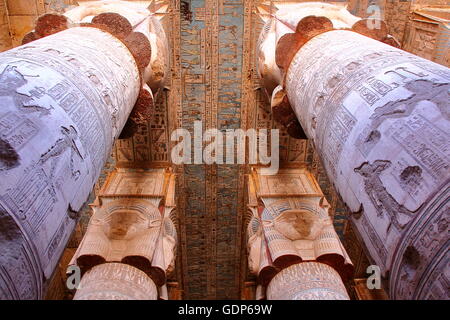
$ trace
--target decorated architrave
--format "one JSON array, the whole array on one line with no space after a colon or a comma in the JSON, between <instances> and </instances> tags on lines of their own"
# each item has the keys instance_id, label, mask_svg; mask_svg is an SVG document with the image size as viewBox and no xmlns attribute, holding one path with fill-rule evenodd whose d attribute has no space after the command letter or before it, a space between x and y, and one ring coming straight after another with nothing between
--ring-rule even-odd
<instances>
[{"instance_id":1,"label":"decorated architrave","mask_svg":"<svg viewBox=\"0 0 450 320\"><path fill-rule=\"evenodd\" d=\"M343 282L349 279L353 272L353 266L333 227L332 219L329 215L329 205L311 173L304 169L284 169L275 175L264 175L259 169L253 169L252 174L248 176L248 209L251 216L248 227L248 242L249 268L252 273L256 275L259 286L257 294L261 299L265 296L269 299L349 299Z\"/></svg>"},{"instance_id":2,"label":"decorated architrave","mask_svg":"<svg viewBox=\"0 0 450 320\"><path fill-rule=\"evenodd\" d=\"M449 246L448 241L450 157L448 145L450 138L449 98L450 82L450 69L395 48L395 40L388 36L384 22L373 19L357 20L343 9L329 5L303 4L268 13L268 21L261 35L258 54L260 74L266 83L266 90L276 98L282 91L306 135L314 145L332 182L353 214L351 218L376 265L380 268L382 275L389 283L390 299L448 299L448 272Z\"/></svg>"}]
</instances>

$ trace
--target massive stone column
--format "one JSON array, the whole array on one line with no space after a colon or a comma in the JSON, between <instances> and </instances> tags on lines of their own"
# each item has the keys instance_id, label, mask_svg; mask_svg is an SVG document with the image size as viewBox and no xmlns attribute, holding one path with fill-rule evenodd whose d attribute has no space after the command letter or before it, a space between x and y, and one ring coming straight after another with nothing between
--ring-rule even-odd
<instances>
[{"instance_id":1,"label":"massive stone column","mask_svg":"<svg viewBox=\"0 0 450 320\"><path fill-rule=\"evenodd\" d=\"M365 34L379 40L385 39L385 30L369 28L359 22L347 30L336 30L335 24L328 19L325 11L322 17L308 17L299 21L295 31L282 37L300 40L291 46L281 38L276 45L278 70L282 76L279 84L306 134L312 141L319 154L331 181L353 213L351 218L376 264L381 268L383 276L389 279L389 291L391 299L413 299L448 298L449 269L447 263L449 257L448 240L450 156L449 147L450 136L449 109L450 70L446 68L360 34Z\"/></svg>"},{"instance_id":2,"label":"massive stone column","mask_svg":"<svg viewBox=\"0 0 450 320\"><path fill-rule=\"evenodd\" d=\"M154 299L158 298L167 299L166 278L174 269L177 235L174 223L175 219L175 175L168 170L161 169L147 170L125 169L118 168L109 175L95 202L91 206L94 211L86 233L70 264L77 265L81 270L83 277L74 299L118 299L113 293L119 285L125 295L131 298L142 290L156 294L136 295L136 299ZM110 273L116 274L117 278L106 276ZM131 278L130 282L125 282L127 278Z\"/></svg>"},{"instance_id":3,"label":"massive stone column","mask_svg":"<svg viewBox=\"0 0 450 320\"><path fill-rule=\"evenodd\" d=\"M262 298L266 289L266 299L349 299L343 282L351 277L353 272L353 266L334 229L329 213L329 206L313 176L305 169L283 169L276 175L265 175L256 168L248 178L249 194L249 209L250 219L248 227L248 247L250 272L256 275Z\"/></svg>"},{"instance_id":4,"label":"massive stone column","mask_svg":"<svg viewBox=\"0 0 450 320\"><path fill-rule=\"evenodd\" d=\"M0 52L4 51L11 48L12 43L11 42L10 31L8 15L6 4L4 1L0 1Z\"/></svg>"},{"instance_id":5,"label":"massive stone column","mask_svg":"<svg viewBox=\"0 0 450 320\"><path fill-rule=\"evenodd\" d=\"M162 60L157 58L164 55L165 35L152 27L159 24L148 10L140 8L131 8L126 11L130 16L135 11L134 18L143 17L135 26L127 19L115 13L101 13L89 18L90 22L72 21L67 17L51 14L39 18L35 30L25 37L23 46L0 54L0 246L2 250L0 257L0 299L34 299L42 297L45 281L49 279L75 225L78 211L86 200L106 160L110 154L113 142L121 133L131 114L132 124L146 118L152 102L152 94L146 82L156 90L163 85L164 71L159 68ZM120 1L105 1L110 2L120 5ZM152 57L153 49L158 52Z\"/></svg>"},{"instance_id":6,"label":"massive stone column","mask_svg":"<svg viewBox=\"0 0 450 320\"><path fill-rule=\"evenodd\" d=\"M273 278L267 288L267 300L350 300L348 294L339 274L331 267L325 264L316 262L305 262L303 263L295 264L284 269Z\"/></svg>"},{"instance_id":7,"label":"massive stone column","mask_svg":"<svg viewBox=\"0 0 450 320\"><path fill-rule=\"evenodd\" d=\"M158 292L156 287L152 280L143 272L136 268L126 264L116 263L105 263L94 267L84 275L80 283L80 288L76 293L73 300L156 300L158 296Z\"/></svg>"}]
</instances>

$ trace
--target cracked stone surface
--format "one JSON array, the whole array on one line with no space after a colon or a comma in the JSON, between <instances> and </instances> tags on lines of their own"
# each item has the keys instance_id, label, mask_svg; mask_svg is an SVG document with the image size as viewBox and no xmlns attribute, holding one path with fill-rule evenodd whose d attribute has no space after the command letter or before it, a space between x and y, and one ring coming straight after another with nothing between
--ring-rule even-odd
<instances>
[{"instance_id":1,"label":"cracked stone surface","mask_svg":"<svg viewBox=\"0 0 450 320\"><path fill-rule=\"evenodd\" d=\"M120 133L137 98L141 84L136 63L125 45L108 33L97 29L76 27L0 54L0 168L0 210L3 222L8 217L7 227L17 231L14 236L0 238L0 248L17 248L9 254L0 256L0 299L35 299L41 297L45 280L49 279L71 234L76 222L72 211L78 211L86 200L111 152L113 142Z\"/></svg>"}]
</instances>

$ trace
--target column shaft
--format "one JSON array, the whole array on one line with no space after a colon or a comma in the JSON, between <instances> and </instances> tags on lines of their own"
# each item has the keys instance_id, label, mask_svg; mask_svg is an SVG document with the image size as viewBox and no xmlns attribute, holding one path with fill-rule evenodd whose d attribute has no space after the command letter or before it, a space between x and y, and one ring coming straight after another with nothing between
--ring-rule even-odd
<instances>
[{"instance_id":1,"label":"column shaft","mask_svg":"<svg viewBox=\"0 0 450 320\"><path fill-rule=\"evenodd\" d=\"M0 245L6 252L0 256L0 299L33 299L42 297L43 280L50 277L76 222L76 213L86 200L106 160L109 156L114 139L119 135L136 101L141 85L139 73L135 60L125 45L110 34L95 28L84 28L76 27L0 54Z\"/></svg>"},{"instance_id":2,"label":"column shaft","mask_svg":"<svg viewBox=\"0 0 450 320\"><path fill-rule=\"evenodd\" d=\"M8 13L7 11L6 4L4 1L0 1L0 52L8 49L12 46L10 34L9 21Z\"/></svg>"}]
</instances>

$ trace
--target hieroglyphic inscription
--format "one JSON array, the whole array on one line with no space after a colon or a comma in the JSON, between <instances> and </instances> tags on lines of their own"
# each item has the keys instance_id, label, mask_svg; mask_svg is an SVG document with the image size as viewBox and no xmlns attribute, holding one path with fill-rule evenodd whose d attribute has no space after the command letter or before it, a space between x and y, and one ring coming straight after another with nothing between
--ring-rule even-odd
<instances>
[{"instance_id":1,"label":"hieroglyphic inscription","mask_svg":"<svg viewBox=\"0 0 450 320\"><path fill-rule=\"evenodd\" d=\"M339 275L334 269L327 265L315 262L303 262L305 263L296 264L285 269L275 276L268 287L267 292L267 298L270 300L349 300L346 290Z\"/></svg>"}]
</instances>

